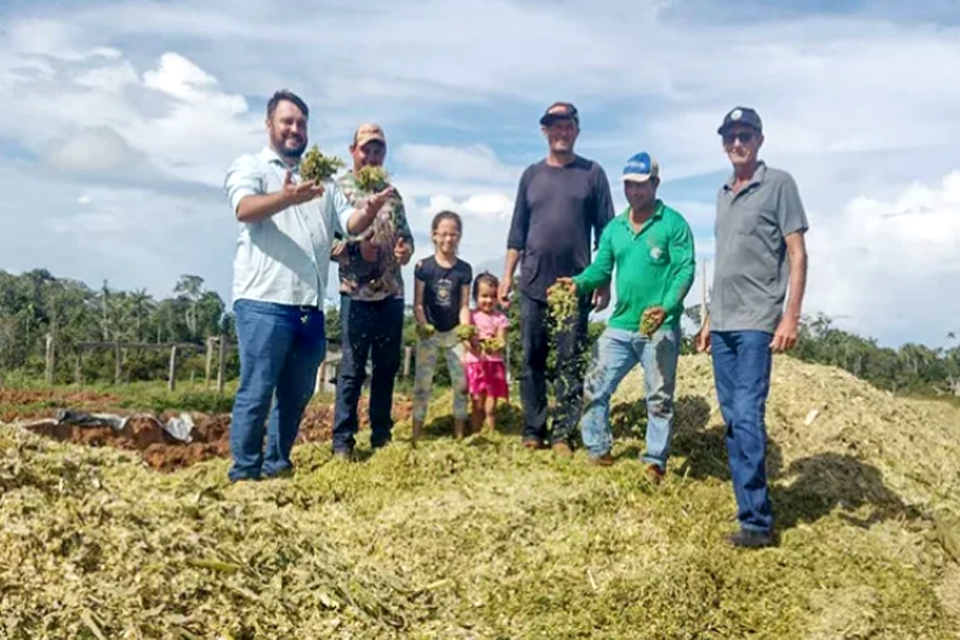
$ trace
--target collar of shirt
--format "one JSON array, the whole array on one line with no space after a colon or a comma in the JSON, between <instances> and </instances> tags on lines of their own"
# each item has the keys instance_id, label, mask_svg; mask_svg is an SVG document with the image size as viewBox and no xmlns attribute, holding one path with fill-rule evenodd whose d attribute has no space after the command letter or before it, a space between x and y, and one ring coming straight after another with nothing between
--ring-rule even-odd
<instances>
[{"instance_id":1,"label":"collar of shirt","mask_svg":"<svg viewBox=\"0 0 960 640\"><path fill-rule=\"evenodd\" d=\"M739 191L737 195L746 191L754 186L759 185L764 181L767 168L765 162L760 160L749 183ZM734 172L728 179L724 185L724 189L727 193L732 192L736 177Z\"/></svg>"},{"instance_id":2,"label":"collar of shirt","mask_svg":"<svg viewBox=\"0 0 960 640\"><path fill-rule=\"evenodd\" d=\"M289 166L278 153L269 146L266 146L260 151L259 156L260 160L266 164L279 166L286 170L288 168L293 174L298 174L299 164L299 159L293 166Z\"/></svg>"},{"instance_id":3,"label":"collar of shirt","mask_svg":"<svg viewBox=\"0 0 960 640\"><path fill-rule=\"evenodd\" d=\"M644 223L639 230L634 231L630 218L631 208L628 206L622 214L617 218L627 231L636 236L641 234L647 229L656 221L662 219L664 208L663 202L659 198L656 199L653 214Z\"/></svg>"}]
</instances>

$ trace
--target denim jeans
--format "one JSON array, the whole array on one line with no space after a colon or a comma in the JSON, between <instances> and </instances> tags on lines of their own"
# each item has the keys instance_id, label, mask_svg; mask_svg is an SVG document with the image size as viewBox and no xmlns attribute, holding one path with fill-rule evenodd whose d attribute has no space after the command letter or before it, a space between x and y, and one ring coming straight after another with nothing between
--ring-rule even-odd
<instances>
[{"instance_id":1,"label":"denim jeans","mask_svg":"<svg viewBox=\"0 0 960 640\"><path fill-rule=\"evenodd\" d=\"M680 339L679 328L660 328L650 339L637 332L607 328L598 340L596 357L586 378L584 415L581 424L583 441L591 456L598 457L610 452L612 445L612 434L609 421L610 399L625 376L639 363L643 369L648 423L646 433L646 452L642 459L648 464L655 464L662 470L666 470L674 419L674 394Z\"/></svg>"},{"instance_id":2,"label":"denim jeans","mask_svg":"<svg viewBox=\"0 0 960 640\"><path fill-rule=\"evenodd\" d=\"M546 303L521 294L521 337L523 352L523 365L520 383L520 392L524 415L523 438L546 440L548 436L547 421L547 386L546 369L550 346L552 320ZM556 411L552 421L552 442L569 441L575 430L580 418L585 362L588 319L591 306L589 295L580 298L579 314L570 325L557 332L556 341L557 380L555 385Z\"/></svg>"},{"instance_id":3,"label":"denim jeans","mask_svg":"<svg viewBox=\"0 0 960 640\"><path fill-rule=\"evenodd\" d=\"M420 338L417 343L414 392L413 415L414 422L424 423L433 386L433 380L438 358L438 352L442 352L445 357L451 380L453 400L453 415L456 420L465 420L469 417L466 388L465 368L462 361L464 349L454 330L446 332L438 332L428 338Z\"/></svg>"},{"instance_id":4,"label":"denim jeans","mask_svg":"<svg viewBox=\"0 0 960 640\"><path fill-rule=\"evenodd\" d=\"M711 335L711 351L718 399L726 427L726 441L729 466L738 507L738 519L743 530L766 532L772 531L773 519L766 477L766 452L765 405L769 390L772 361L770 346L772 334L761 331L737 331L723 332L713 331Z\"/></svg>"},{"instance_id":5,"label":"denim jeans","mask_svg":"<svg viewBox=\"0 0 960 640\"><path fill-rule=\"evenodd\" d=\"M314 391L317 370L325 355L326 345L323 311L316 309L241 299L234 304L241 371L239 385L234 402L230 432L230 444L233 464L228 476L231 480L256 479L263 475L271 476L292 467L290 455L304 410ZM267 441L264 451L264 430L268 412Z\"/></svg>"},{"instance_id":6,"label":"denim jeans","mask_svg":"<svg viewBox=\"0 0 960 640\"><path fill-rule=\"evenodd\" d=\"M377 301L352 300L344 294L341 298L342 337L342 358L338 372L333 435L333 450L348 452L353 450L358 429L358 405L365 377L368 358L372 361L369 410L372 447L378 448L391 441L393 422L391 415L394 385L401 359L404 301L398 298L389 298Z\"/></svg>"}]
</instances>

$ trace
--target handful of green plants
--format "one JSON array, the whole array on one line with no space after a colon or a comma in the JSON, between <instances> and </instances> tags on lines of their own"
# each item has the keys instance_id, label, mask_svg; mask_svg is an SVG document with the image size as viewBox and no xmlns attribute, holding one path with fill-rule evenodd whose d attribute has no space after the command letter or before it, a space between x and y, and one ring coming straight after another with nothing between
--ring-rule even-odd
<instances>
[{"instance_id":1,"label":"handful of green plants","mask_svg":"<svg viewBox=\"0 0 960 640\"><path fill-rule=\"evenodd\" d=\"M496 337L485 338L480 340L480 348L483 353L490 354L500 353L506 348L506 341L502 338L494 336Z\"/></svg>"},{"instance_id":2,"label":"handful of green plants","mask_svg":"<svg viewBox=\"0 0 960 640\"><path fill-rule=\"evenodd\" d=\"M649 338L653 335L662 323L662 317L660 320L656 317L658 312L663 313L663 307L650 307L645 310L642 315L639 330L641 334Z\"/></svg>"},{"instance_id":3,"label":"handful of green plants","mask_svg":"<svg viewBox=\"0 0 960 640\"><path fill-rule=\"evenodd\" d=\"M383 190L388 186L389 174L380 166L367 165L361 168L356 175L356 181L357 185L361 191L369 193L375 193Z\"/></svg>"},{"instance_id":4,"label":"handful of green plants","mask_svg":"<svg viewBox=\"0 0 960 640\"><path fill-rule=\"evenodd\" d=\"M344 162L340 159L336 157L328 157L323 155L320 151L317 145L313 145L303 156L301 160L299 169L301 177L305 180L311 180L318 183L335 175L339 169L344 166Z\"/></svg>"},{"instance_id":5,"label":"handful of green plants","mask_svg":"<svg viewBox=\"0 0 960 640\"><path fill-rule=\"evenodd\" d=\"M576 316L578 308L578 300L575 286L567 283L557 283L548 290L547 295L548 309L555 322L558 329L564 326Z\"/></svg>"},{"instance_id":6,"label":"handful of green plants","mask_svg":"<svg viewBox=\"0 0 960 640\"><path fill-rule=\"evenodd\" d=\"M418 324L416 328L417 333L420 338L424 339L432 337L436 333L436 329L432 324L428 323Z\"/></svg>"},{"instance_id":7,"label":"handful of green plants","mask_svg":"<svg viewBox=\"0 0 960 640\"><path fill-rule=\"evenodd\" d=\"M468 324L461 324L456 327L455 333L458 339L462 341L471 341L477 333L477 329L474 325Z\"/></svg>"}]
</instances>

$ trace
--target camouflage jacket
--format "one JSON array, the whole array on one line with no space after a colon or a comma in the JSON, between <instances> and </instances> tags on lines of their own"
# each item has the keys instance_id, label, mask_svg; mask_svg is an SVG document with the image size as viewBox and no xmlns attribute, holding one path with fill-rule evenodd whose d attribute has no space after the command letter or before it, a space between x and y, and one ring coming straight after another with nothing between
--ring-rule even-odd
<instances>
[{"instance_id":1,"label":"camouflage jacket","mask_svg":"<svg viewBox=\"0 0 960 640\"><path fill-rule=\"evenodd\" d=\"M400 266L394 255L394 249L399 239L403 238L413 252L414 247L412 234L407 221L402 198L397 194L385 203L370 226L363 233L340 241L348 246L337 258L339 266L340 292L348 295L354 300L374 301L392 297L404 298L404 288ZM337 185L352 206L360 210L371 195L359 189L353 172L348 172L337 179ZM361 239L370 239L379 249L379 261L366 263L359 254L359 243ZM339 249L335 245L334 254Z\"/></svg>"}]
</instances>

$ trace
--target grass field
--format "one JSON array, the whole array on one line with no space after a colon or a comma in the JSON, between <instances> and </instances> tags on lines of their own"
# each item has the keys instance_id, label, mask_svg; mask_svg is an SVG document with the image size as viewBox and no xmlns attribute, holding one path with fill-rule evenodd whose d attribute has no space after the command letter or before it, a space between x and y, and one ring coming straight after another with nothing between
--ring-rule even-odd
<instances>
[{"instance_id":1,"label":"grass field","mask_svg":"<svg viewBox=\"0 0 960 640\"><path fill-rule=\"evenodd\" d=\"M674 451L667 477L659 488L645 482L639 461L644 423L640 375L629 378L616 399L617 464L605 469L589 466L582 451L569 461L520 448L516 407L503 410L504 433L452 441L448 397L437 398L428 426L431 437L413 448L407 440L408 421L398 423L396 444L374 455L362 444L359 463L335 462L326 443L305 443L295 448L296 475L290 479L229 486L226 459L211 459L172 473L157 473L135 453L58 443L12 426L0 427L0 637L19 638L754 638L960 638L960 412L949 404L896 398L834 369L777 358L768 415L772 491L781 544L776 548L746 553L725 547L721 537L736 528L723 439L707 358L692 356L681 359ZM198 390L183 389L174 397L153 389L103 389L89 407L222 409ZM33 401L41 414L62 401L53 396ZM16 413L16 400L5 391L3 411Z\"/></svg>"}]
</instances>

